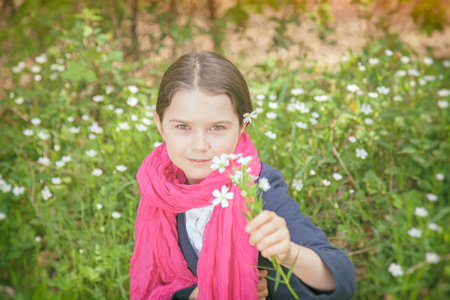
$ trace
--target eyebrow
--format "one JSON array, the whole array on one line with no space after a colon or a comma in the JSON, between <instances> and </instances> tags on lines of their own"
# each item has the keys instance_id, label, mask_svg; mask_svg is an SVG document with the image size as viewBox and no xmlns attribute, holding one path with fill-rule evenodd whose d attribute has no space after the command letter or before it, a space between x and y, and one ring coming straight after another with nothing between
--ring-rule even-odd
<instances>
[{"instance_id":1,"label":"eyebrow","mask_svg":"<svg viewBox=\"0 0 450 300\"><path fill-rule=\"evenodd\" d=\"M217 121L211 122L211 124L232 124L232 122L228 120L221 120ZM189 121L177 119L171 119L167 122L180 123L189 123Z\"/></svg>"}]
</instances>

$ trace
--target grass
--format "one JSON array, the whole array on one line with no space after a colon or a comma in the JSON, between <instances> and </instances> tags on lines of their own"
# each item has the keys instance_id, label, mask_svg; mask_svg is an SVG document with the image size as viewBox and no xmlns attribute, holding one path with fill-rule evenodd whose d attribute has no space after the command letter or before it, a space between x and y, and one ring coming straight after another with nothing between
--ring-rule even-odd
<instances>
[{"instance_id":1,"label":"grass","mask_svg":"<svg viewBox=\"0 0 450 300\"><path fill-rule=\"evenodd\" d=\"M309 68L295 69L278 65L277 76L272 79L274 61L268 58L266 64L253 67L248 79L258 116L247 130L259 150L260 158L283 172L292 197L300 204L302 212L325 231L331 243L345 250L355 264L358 278L357 299L378 299L384 297L395 299L441 299L450 293L450 269L448 265L450 238L448 230L450 150L448 105L450 90L449 61L418 57L405 45L383 39L370 42L360 53L348 53L337 70ZM23 58L26 66L11 65L13 86L0 101L1 174L0 211L1 268L0 291L2 298L27 299L129 299L129 262L134 246L134 223L140 195L134 175L143 159L162 141L152 120L158 84L149 85L132 73L134 66L123 60L123 53L108 46L114 44L109 36L97 31L79 34L83 27L78 25L46 51L46 59ZM399 264L403 274L395 278L388 270L391 263ZM426 253L436 253L441 261L426 261ZM414 238L408 232L413 228L420 229L421 237ZM134 107L127 104L128 97L136 97L139 101ZM428 214L422 217L416 214L416 207L423 207ZM164 63L156 73L161 75L168 66ZM95 95L103 95L103 101L93 101ZM41 120L40 125L32 125L33 117ZM307 124L306 130L297 126L298 121ZM434 194L438 201L430 201L428 194ZM45 157L49 159L49 165L40 162ZM276 139L270 138L269 131L276 134ZM52 196L42 192L46 186ZM33 64L40 66L41 70L32 69ZM385 49L393 50L392 55L387 55ZM103 170L97 177L95 169Z\"/></svg>"}]
</instances>

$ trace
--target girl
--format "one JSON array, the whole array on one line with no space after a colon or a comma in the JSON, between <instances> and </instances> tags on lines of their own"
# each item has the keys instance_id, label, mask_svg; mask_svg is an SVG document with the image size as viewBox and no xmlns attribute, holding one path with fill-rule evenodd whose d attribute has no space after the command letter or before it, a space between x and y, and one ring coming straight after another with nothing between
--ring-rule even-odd
<instances>
[{"instance_id":1,"label":"girl","mask_svg":"<svg viewBox=\"0 0 450 300\"><path fill-rule=\"evenodd\" d=\"M258 272L256 266L273 266L268 259L274 255L285 268L294 267L290 283L301 299L347 299L353 296L356 285L354 267L344 252L330 245L324 233L301 214L298 204L290 197L281 172L260 161L257 152L248 135L244 130L250 120L243 115L253 111L248 87L241 73L230 61L215 53L187 53L170 66L162 78L154 117L158 130L165 142L154 150L143 162L137 174L141 196L135 228L136 243L130 269L131 285L131 299L262 299L291 299L292 295L283 283L274 292L274 283L263 278L267 271ZM264 211L249 223L239 209L244 199L225 175L211 169L212 159L224 153L241 153L245 156L253 156L249 166L254 176L268 178L271 188L263 193ZM212 190L221 188L226 183L234 195L233 204L226 208L212 205ZM274 277L273 271L268 271L269 276Z\"/></svg>"}]
</instances>

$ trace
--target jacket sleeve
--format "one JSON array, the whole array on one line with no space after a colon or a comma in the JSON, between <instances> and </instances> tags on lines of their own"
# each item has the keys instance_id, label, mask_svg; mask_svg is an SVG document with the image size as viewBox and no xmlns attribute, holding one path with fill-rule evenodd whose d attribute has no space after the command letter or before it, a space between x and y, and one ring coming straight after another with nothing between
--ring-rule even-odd
<instances>
[{"instance_id":1,"label":"jacket sleeve","mask_svg":"<svg viewBox=\"0 0 450 300\"><path fill-rule=\"evenodd\" d=\"M263 193L264 209L273 211L278 215L285 219L291 236L291 241L298 244L311 249L316 252L331 271L336 285L335 291L327 294L319 294L302 282L299 278L294 275L291 278L291 284L301 299L351 299L355 293L356 287L356 279L354 267L347 255L341 250L331 245L323 231L314 225L309 217L305 217L300 211L300 207L296 201L288 195L288 189L281 172L262 162L262 167L260 178L264 177L268 179L271 187L268 191ZM281 293L289 293L285 295L291 295L284 284L280 284L276 293L272 291L274 283L268 279L269 294L273 293L273 297L269 297L266 299L280 299ZM271 266L271 262L264 258L260 254L259 263L263 265Z\"/></svg>"}]
</instances>

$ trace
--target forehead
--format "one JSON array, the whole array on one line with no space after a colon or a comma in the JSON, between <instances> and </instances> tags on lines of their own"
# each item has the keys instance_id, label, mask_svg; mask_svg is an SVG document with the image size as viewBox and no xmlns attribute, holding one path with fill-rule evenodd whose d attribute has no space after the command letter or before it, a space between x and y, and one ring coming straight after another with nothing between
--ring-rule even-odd
<instances>
[{"instance_id":1,"label":"forehead","mask_svg":"<svg viewBox=\"0 0 450 300\"><path fill-rule=\"evenodd\" d=\"M182 89L175 93L168 108L165 112L165 119L168 117L180 117L198 119L213 119L219 117L223 119L230 119L228 120L234 119L238 120L237 114L230 98L225 94L208 94L197 89L193 90L187 89Z\"/></svg>"}]
</instances>

